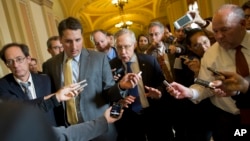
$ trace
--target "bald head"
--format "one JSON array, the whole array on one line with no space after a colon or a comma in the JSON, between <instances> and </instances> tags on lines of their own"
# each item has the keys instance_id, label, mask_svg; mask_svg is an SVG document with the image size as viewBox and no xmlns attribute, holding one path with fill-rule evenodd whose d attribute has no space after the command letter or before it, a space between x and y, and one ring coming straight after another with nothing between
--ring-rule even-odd
<instances>
[{"instance_id":1,"label":"bald head","mask_svg":"<svg viewBox=\"0 0 250 141\"><path fill-rule=\"evenodd\" d=\"M246 22L244 17L244 13L242 9L239 6L230 4L226 4L224 5L218 9L214 15L212 22L213 29L214 33L214 36L216 40L220 45L222 47L226 49L232 49L238 46L242 41L246 33Z\"/></svg>"}]
</instances>

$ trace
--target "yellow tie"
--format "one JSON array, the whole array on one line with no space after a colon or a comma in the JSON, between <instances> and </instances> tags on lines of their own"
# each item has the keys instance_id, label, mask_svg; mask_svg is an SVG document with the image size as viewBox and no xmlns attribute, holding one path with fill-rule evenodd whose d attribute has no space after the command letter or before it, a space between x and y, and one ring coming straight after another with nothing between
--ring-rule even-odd
<instances>
[{"instance_id":1,"label":"yellow tie","mask_svg":"<svg viewBox=\"0 0 250 141\"><path fill-rule=\"evenodd\" d=\"M72 125L73 124L77 124L78 122L77 112L75 104L75 98L71 98L73 99L67 101L66 104L67 118L68 122ZM67 85L69 85L73 83L72 75L73 77L72 68L72 64L71 66L72 58L68 58L66 61L66 64L64 66L64 83L65 87Z\"/></svg>"}]
</instances>

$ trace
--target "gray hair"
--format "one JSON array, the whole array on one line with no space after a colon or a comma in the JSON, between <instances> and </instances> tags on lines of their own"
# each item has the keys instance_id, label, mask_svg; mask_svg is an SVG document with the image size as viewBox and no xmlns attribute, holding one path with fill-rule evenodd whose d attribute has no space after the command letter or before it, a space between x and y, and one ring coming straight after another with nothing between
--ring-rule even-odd
<instances>
[{"instance_id":1,"label":"gray hair","mask_svg":"<svg viewBox=\"0 0 250 141\"><path fill-rule=\"evenodd\" d=\"M149 29L155 26L159 27L162 34L164 32L164 28L165 28L163 24L162 23L158 21L153 21L155 22L151 22L148 26L148 30Z\"/></svg>"},{"instance_id":2,"label":"gray hair","mask_svg":"<svg viewBox=\"0 0 250 141\"><path fill-rule=\"evenodd\" d=\"M136 38L134 32L128 29L123 28L123 29L120 30L116 32L114 36L115 41L115 43L117 39L120 35L121 36L125 34L129 34L131 36L129 36L131 39L134 45L135 42L136 44Z\"/></svg>"},{"instance_id":3,"label":"gray hair","mask_svg":"<svg viewBox=\"0 0 250 141\"><path fill-rule=\"evenodd\" d=\"M239 22L244 19L245 19L244 15L245 16L244 12L242 8L236 5L232 4L226 4L222 5L217 11L216 14L219 13L223 13L225 11L229 11L228 15L227 16L227 20L230 24L231 23L234 21Z\"/></svg>"}]
</instances>

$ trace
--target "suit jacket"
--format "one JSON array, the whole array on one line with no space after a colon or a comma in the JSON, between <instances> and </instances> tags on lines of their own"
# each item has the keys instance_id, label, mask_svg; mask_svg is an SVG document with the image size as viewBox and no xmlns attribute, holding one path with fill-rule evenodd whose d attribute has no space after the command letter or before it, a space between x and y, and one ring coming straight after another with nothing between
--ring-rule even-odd
<instances>
[{"instance_id":1,"label":"suit jacket","mask_svg":"<svg viewBox=\"0 0 250 141\"><path fill-rule=\"evenodd\" d=\"M108 131L108 125L107 121L103 115L102 117L100 117L95 120L78 124L79 125L70 126L67 128L63 126L59 127L53 127L53 129L55 133L57 139L54 141L66 141L70 140L79 141L87 141L92 139Z\"/></svg>"},{"instance_id":2,"label":"suit jacket","mask_svg":"<svg viewBox=\"0 0 250 141\"><path fill-rule=\"evenodd\" d=\"M149 103L149 107L143 109L141 113L137 116L133 116L136 114L132 110L131 106L128 108L124 108L124 112L121 119L115 123L117 127L119 138L124 139L130 138L140 140L138 137L147 135L148 140L170 140L170 138L173 138L172 128L171 121L172 123L171 116L172 118L171 111L173 108L172 101L174 98L167 93L164 84L163 85L164 76L158 63L155 57L151 56L152 55L140 54L138 52L137 56L139 68L142 73L141 75L144 86L148 86L151 87L156 88L162 92L162 97L159 99L154 99L147 97ZM110 61L111 68L118 68L123 67L122 61L118 57ZM116 102L123 98L120 94L119 97L117 95L116 99L111 99ZM146 89L143 90L147 93ZM162 127L165 130L161 130ZM139 129L142 132L138 132Z\"/></svg>"},{"instance_id":3,"label":"suit jacket","mask_svg":"<svg viewBox=\"0 0 250 141\"><path fill-rule=\"evenodd\" d=\"M173 79L175 80L175 76L174 65L176 56L175 55L168 52L168 46L165 42L164 44L164 49L166 54L167 54L170 66L169 71L171 71L172 75L173 75ZM157 57L157 52L158 52L156 48L152 46L150 46L149 49L148 49L146 54L151 55L155 57Z\"/></svg>"},{"instance_id":4,"label":"suit jacket","mask_svg":"<svg viewBox=\"0 0 250 141\"><path fill-rule=\"evenodd\" d=\"M109 64L108 58L106 54L100 52L89 50L83 48L80 55L79 76L79 81L86 79L88 84L84 89L79 96L80 106L80 111L84 121L87 121L95 119L98 117L100 117L109 106L109 99L114 95L119 95L119 90L113 79L112 73ZM49 60L46 65L43 69L45 73L51 77L52 83L54 86L54 90L57 90L63 86L63 81L62 76L63 68L64 52L54 57ZM95 140L99 139L103 141L107 140L111 141L116 139L116 132L115 128L112 123L109 128L109 132L102 136L101 136ZM60 107L58 110L61 114L59 114L58 120L62 119L65 121L67 121L61 117L65 117L65 113L65 111L61 109L65 107ZM62 115L61 111L64 112L64 115Z\"/></svg>"},{"instance_id":5,"label":"suit jacket","mask_svg":"<svg viewBox=\"0 0 250 141\"><path fill-rule=\"evenodd\" d=\"M153 87L158 89L163 93L161 94L165 95L166 91L165 92L165 87L163 84L164 76L158 63L155 57L148 55L137 53L136 53L138 61L139 67L139 68L142 72L141 77L142 75L142 79L144 86L146 86ZM112 69L124 67L121 60L119 58L115 58L109 62ZM150 98L148 98L149 103L152 107L157 104L157 105L160 103L159 100L155 100ZM113 101L117 101L122 98L121 94L119 97L114 97L116 98L111 100ZM120 74L123 75L120 77L123 77L124 73ZM146 89L145 92L147 92ZM163 96L164 97L165 99L165 96Z\"/></svg>"},{"instance_id":6,"label":"suit jacket","mask_svg":"<svg viewBox=\"0 0 250 141\"><path fill-rule=\"evenodd\" d=\"M37 98L33 100L29 100L27 96L23 91L21 87L16 81L14 78L13 73L9 74L0 79L0 97L1 99L9 101L10 100L16 100L25 102L35 106L45 111L46 111L46 117L51 124L55 126L56 124L55 118L54 115L53 108L45 109L40 106L44 103L42 103L44 100L44 96L51 94L51 82L48 76L44 74L35 74L31 73L36 93Z\"/></svg>"},{"instance_id":7,"label":"suit jacket","mask_svg":"<svg viewBox=\"0 0 250 141\"><path fill-rule=\"evenodd\" d=\"M102 116L92 121L68 127L69 128L63 127L51 127L44 118L42 113L37 109L23 103L19 101L20 102L4 102L0 101L0 141L19 141L17 140L25 141L67 141L71 140L78 141L87 141L108 131L108 125L107 121L104 116Z\"/></svg>"}]
</instances>

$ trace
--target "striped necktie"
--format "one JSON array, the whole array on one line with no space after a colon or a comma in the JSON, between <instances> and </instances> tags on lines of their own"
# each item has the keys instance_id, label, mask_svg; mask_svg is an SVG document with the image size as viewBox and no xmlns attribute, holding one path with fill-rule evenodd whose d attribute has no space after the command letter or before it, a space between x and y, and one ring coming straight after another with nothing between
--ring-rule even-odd
<instances>
[{"instance_id":1,"label":"striped necktie","mask_svg":"<svg viewBox=\"0 0 250 141\"><path fill-rule=\"evenodd\" d=\"M20 82L20 85L23 87L24 91L24 92L28 98L29 99L33 99L31 92L29 89L30 84L31 86L30 82Z\"/></svg>"}]
</instances>

